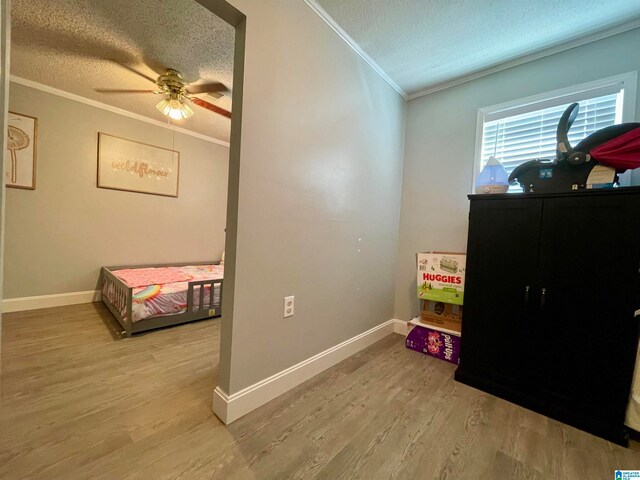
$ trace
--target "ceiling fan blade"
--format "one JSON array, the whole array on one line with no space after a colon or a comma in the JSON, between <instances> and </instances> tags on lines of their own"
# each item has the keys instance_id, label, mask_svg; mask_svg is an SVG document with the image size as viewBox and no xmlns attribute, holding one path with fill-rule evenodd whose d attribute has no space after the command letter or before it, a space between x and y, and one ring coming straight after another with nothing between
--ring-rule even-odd
<instances>
[{"instance_id":1,"label":"ceiling fan blade","mask_svg":"<svg viewBox=\"0 0 640 480\"><path fill-rule=\"evenodd\" d=\"M156 83L156 79L146 75L125 63L118 61L114 59L107 59L110 61L122 67L155 84Z\"/></svg>"},{"instance_id":2,"label":"ceiling fan blade","mask_svg":"<svg viewBox=\"0 0 640 480\"><path fill-rule=\"evenodd\" d=\"M148 90L126 89L102 89L98 88L94 90L97 92L104 93L111 93L120 94L127 93L125 94L136 93L162 93L155 90Z\"/></svg>"},{"instance_id":3,"label":"ceiling fan blade","mask_svg":"<svg viewBox=\"0 0 640 480\"><path fill-rule=\"evenodd\" d=\"M231 119L231 112L196 97L192 97L188 99L196 105L205 108L218 114L226 117Z\"/></svg>"},{"instance_id":4,"label":"ceiling fan blade","mask_svg":"<svg viewBox=\"0 0 640 480\"><path fill-rule=\"evenodd\" d=\"M227 91L227 87L223 84L218 82L214 82L210 83L197 85L191 85L187 87L187 91L191 94L195 94L216 92Z\"/></svg>"}]
</instances>

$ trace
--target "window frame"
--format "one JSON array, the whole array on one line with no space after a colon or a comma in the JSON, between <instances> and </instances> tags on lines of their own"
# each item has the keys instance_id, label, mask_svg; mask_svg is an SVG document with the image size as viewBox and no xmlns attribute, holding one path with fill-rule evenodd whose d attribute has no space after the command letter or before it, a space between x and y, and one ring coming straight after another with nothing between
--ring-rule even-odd
<instances>
[{"instance_id":1,"label":"window frame","mask_svg":"<svg viewBox=\"0 0 640 480\"><path fill-rule=\"evenodd\" d=\"M482 144L486 117L503 114L505 118L510 116L541 109L551 106L550 104L557 100L556 105L562 105L564 98L603 88L617 84L621 84L624 91L623 97L621 122L625 123L635 121L636 107L636 97L638 85L638 71L633 71L604 78L535 95L514 100L500 104L479 108L477 112L476 134L473 172L471 184L471 192L475 194L475 183L481 169L482 153ZM630 171L621 176L620 185L628 185L630 181ZM525 107L531 107L528 111ZM513 115L508 113L514 111Z\"/></svg>"}]
</instances>

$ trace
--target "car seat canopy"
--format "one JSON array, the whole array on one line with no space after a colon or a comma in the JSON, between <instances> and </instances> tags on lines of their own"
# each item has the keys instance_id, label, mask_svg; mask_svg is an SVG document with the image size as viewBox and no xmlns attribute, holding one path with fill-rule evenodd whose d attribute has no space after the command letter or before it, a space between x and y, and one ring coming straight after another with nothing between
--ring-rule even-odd
<instances>
[{"instance_id":1,"label":"car seat canopy","mask_svg":"<svg viewBox=\"0 0 640 480\"><path fill-rule=\"evenodd\" d=\"M592 157L600 163L614 168L619 171L623 171L627 169L634 169L640 167L640 127L637 127L594 148L589 152Z\"/></svg>"}]
</instances>

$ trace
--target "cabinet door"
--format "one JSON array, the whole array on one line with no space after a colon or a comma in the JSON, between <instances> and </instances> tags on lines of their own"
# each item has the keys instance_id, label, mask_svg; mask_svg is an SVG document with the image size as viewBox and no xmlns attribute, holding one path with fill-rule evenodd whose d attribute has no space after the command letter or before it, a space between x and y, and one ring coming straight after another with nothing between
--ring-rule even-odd
<instances>
[{"instance_id":1,"label":"cabinet door","mask_svg":"<svg viewBox=\"0 0 640 480\"><path fill-rule=\"evenodd\" d=\"M640 206L637 195L614 194L546 199L544 203L540 247L540 289L545 288L544 295L539 294L538 314L533 331L538 360L535 367L542 391L554 402L604 420L622 422L628 397L637 343L637 323L634 317L637 295L640 243Z\"/></svg>"},{"instance_id":2,"label":"cabinet door","mask_svg":"<svg viewBox=\"0 0 640 480\"><path fill-rule=\"evenodd\" d=\"M525 382L523 375L529 355L526 349L528 336L527 301L532 303L537 272L538 248L542 206L542 200L509 198L501 200L472 200L469 218L468 256L465 285L465 304L463 318L461 361L461 369L509 386Z\"/></svg>"}]
</instances>

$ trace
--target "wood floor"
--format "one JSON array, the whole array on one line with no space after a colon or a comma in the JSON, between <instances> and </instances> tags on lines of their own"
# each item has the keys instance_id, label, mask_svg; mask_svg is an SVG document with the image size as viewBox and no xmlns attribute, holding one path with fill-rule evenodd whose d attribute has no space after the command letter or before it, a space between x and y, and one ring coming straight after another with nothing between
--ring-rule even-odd
<instances>
[{"instance_id":1,"label":"wood floor","mask_svg":"<svg viewBox=\"0 0 640 480\"><path fill-rule=\"evenodd\" d=\"M194 323L120 340L112 331L116 329L104 306L91 304L4 315L2 346L0 424L0 479L261 479L522 479L613 479L614 469L640 469L640 446L634 442L628 450L452 381L454 366L403 348L403 336L392 335L225 428L211 412L212 393L216 382L220 320Z\"/></svg>"}]
</instances>

